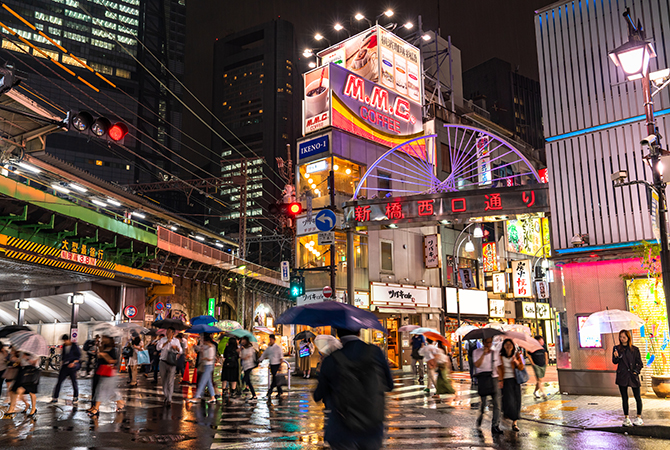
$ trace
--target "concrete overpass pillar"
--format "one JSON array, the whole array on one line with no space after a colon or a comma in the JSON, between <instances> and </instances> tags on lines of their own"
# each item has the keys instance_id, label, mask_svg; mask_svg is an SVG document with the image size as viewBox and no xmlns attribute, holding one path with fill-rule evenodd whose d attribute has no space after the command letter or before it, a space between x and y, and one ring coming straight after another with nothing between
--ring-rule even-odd
<instances>
[{"instance_id":1,"label":"concrete overpass pillar","mask_svg":"<svg viewBox=\"0 0 670 450\"><path fill-rule=\"evenodd\" d=\"M68 299L68 304L72 305L71 322L70 331L70 335L72 342L77 343L78 337L78 314L80 305L84 304L85 300L85 296L81 293L73 293Z\"/></svg>"}]
</instances>

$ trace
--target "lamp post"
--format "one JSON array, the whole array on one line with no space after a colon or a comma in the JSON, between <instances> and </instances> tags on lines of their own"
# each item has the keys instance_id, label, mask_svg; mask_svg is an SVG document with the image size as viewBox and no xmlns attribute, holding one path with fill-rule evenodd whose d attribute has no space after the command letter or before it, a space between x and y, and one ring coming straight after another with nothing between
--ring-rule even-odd
<instances>
[{"instance_id":1,"label":"lamp post","mask_svg":"<svg viewBox=\"0 0 670 450\"><path fill-rule=\"evenodd\" d=\"M71 340L76 343L78 335L78 314L80 305L85 304L85 298L84 294L80 293L72 293L74 294L68 297L68 304L72 306L71 320L70 333Z\"/></svg>"},{"instance_id":2,"label":"lamp post","mask_svg":"<svg viewBox=\"0 0 670 450\"><path fill-rule=\"evenodd\" d=\"M650 152L648 156L651 164L653 180L651 184L645 181L635 181L625 182L625 175L620 177L621 171L612 176L616 187L638 184L644 184L658 195L658 220L661 267L664 294L666 301L666 309L670 320L670 252L668 248L668 241L666 216L667 210L665 190L666 184L662 177L663 168L661 162L662 149L660 143L661 137L654 123L654 113L652 96L650 85L649 61L657 55L650 41L646 40L645 33L639 19L636 25L630 16L630 11L627 7L623 15L627 22L629 37L628 42L610 52L609 55L616 66L621 67L629 81L641 79L642 85L647 131L648 136L640 143L648 146Z\"/></svg>"},{"instance_id":3,"label":"lamp post","mask_svg":"<svg viewBox=\"0 0 670 450\"><path fill-rule=\"evenodd\" d=\"M460 327L461 321L459 291L458 280L458 253L460 250L460 246L465 242L465 238L459 243L461 236L472 226L476 223L470 223L461 231L454 242L452 253L453 276L452 280L456 291L457 319L457 327ZM462 349L461 337L459 336L458 344L459 346L459 370L462 370L463 366ZM483 233L479 224L478 223L473 234L474 238L479 238L483 237ZM471 252L475 250L470 238L469 237L465 249L467 252ZM446 306L445 308L445 317L446 315Z\"/></svg>"},{"instance_id":4,"label":"lamp post","mask_svg":"<svg viewBox=\"0 0 670 450\"><path fill-rule=\"evenodd\" d=\"M15 307L18 311L18 318L17 323L20 327L24 324L25 316L25 311L30 308L30 301L26 300L21 299L21 300L16 301Z\"/></svg>"}]
</instances>

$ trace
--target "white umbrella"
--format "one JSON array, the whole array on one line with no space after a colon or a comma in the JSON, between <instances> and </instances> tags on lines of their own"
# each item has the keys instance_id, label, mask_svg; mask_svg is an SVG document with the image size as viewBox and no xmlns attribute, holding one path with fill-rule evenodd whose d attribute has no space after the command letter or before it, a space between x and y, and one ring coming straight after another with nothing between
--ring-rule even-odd
<instances>
[{"instance_id":1,"label":"white umbrella","mask_svg":"<svg viewBox=\"0 0 670 450\"><path fill-rule=\"evenodd\" d=\"M49 347L45 339L40 335L31 331L19 331L8 336L11 346L21 352L28 353L38 356L49 356Z\"/></svg>"},{"instance_id":2,"label":"white umbrella","mask_svg":"<svg viewBox=\"0 0 670 450\"><path fill-rule=\"evenodd\" d=\"M417 325L405 325L401 327L400 327L398 331L401 332L410 332L416 329L421 328Z\"/></svg>"},{"instance_id":3,"label":"white umbrella","mask_svg":"<svg viewBox=\"0 0 670 450\"><path fill-rule=\"evenodd\" d=\"M439 331L431 328L424 327L420 327L411 331L410 334L414 335L417 334L422 334L426 332L433 332L439 334Z\"/></svg>"},{"instance_id":4,"label":"white umbrella","mask_svg":"<svg viewBox=\"0 0 670 450\"><path fill-rule=\"evenodd\" d=\"M471 331L478 329L478 327L468 324L464 324L457 328L453 334L458 337L458 336L462 337L464 336Z\"/></svg>"},{"instance_id":5,"label":"white umbrella","mask_svg":"<svg viewBox=\"0 0 670 450\"><path fill-rule=\"evenodd\" d=\"M503 331L508 332L506 331L511 331L528 334L527 335L532 337L532 333L530 329L527 325L517 324L503 324Z\"/></svg>"},{"instance_id":6,"label":"white umbrella","mask_svg":"<svg viewBox=\"0 0 670 450\"><path fill-rule=\"evenodd\" d=\"M506 331L502 337L505 338L510 338L515 344L531 353L539 350L543 350L542 345L535 339L527 334L522 332L512 331Z\"/></svg>"},{"instance_id":7,"label":"white umbrella","mask_svg":"<svg viewBox=\"0 0 670 450\"><path fill-rule=\"evenodd\" d=\"M581 332L592 333L617 333L623 330L630 330L638 328L645 324L645 321L633 313L616 309L608 310L598 312L591 314L581 327Z\"/></svg>"},{"instance_id":8,"label":"white umbrella","mask_svg":"<svg viewBox=\"0 0 670 450\"><path fill-rule=\"evenodd\" d=\"M96 325L92 328L93 334L98 334L102 336L107 336L112 338L121 337L124 335L124 329L120 328L109 323L104 322Z\"/></svg>"},{"instance_id":9,"label":"white umbrella","mask_svg":"<svg viewBox=\"0 0 670 450\"><path fill-rule=\"evenodd\" d=\"M331 335L319 335L314 338L314 343L320 352L325 355L328 355L334 351L342 348L342 344L340 340Z\"/></svg>"}]
</instances>

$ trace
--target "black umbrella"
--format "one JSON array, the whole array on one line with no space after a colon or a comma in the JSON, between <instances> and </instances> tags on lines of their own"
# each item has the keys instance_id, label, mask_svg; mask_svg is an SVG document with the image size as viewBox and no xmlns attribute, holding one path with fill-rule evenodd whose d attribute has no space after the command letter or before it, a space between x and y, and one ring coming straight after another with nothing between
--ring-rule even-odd
<instances>
[{"instance_id":1,"label":"black umbrella","mask_svg":"<svg viewBox=\"0 0 670 450\"><path fill-rule=\"evenodd\" d=\"M463 338L463 340L469 340L484 339L491 338L495 336L505 334L501 331L493 328L478 328L480 329L473 330L467 333Z\"/></svg>"},{"instance_id":2,"label":"black umbrella","mask_svg":"<svg viewBox=\"0 0 670 450\"><path fill-rule=\"evenodd\" d=\"M295 335L294 340L293 338L294 341L299 340L305 340L317 337L314 333L308 330L305 330Z\"/></svg>"},{"instance_id":3,"label":"black umbrella","mask_svg":"<svg viewBox=\"0 0 670 450\"><path fill-rule=\"evenodd\" d=\"M155 329L148 329L141 332L143 335L150 336L157 336L157 330Z\"/></svg>"},{"instance_id":4,"label":"black umbrella","mask_svg":"<svg viewBox=\"0 0 670 450\"><path fill-rule=\"evenodd\" d=\"M9 325L0 329L0 338L5 338L11 334L16 332L19 331L31 331L29 327L18 325Z\"/></svg>"},{"instance_id":5,"label":"black umbrella","mask_svg":"<svg viewBox=\"0 0 670 450\"><path fill-rule=\"evenodd\" d=\"M165 319L161 320L158 320L152 323L152 326L158 328L163 328L165 329L172 328L176 330L185 330L191 328L191 327L180 320L176 319Z\"/></svg>"}]
</instances>

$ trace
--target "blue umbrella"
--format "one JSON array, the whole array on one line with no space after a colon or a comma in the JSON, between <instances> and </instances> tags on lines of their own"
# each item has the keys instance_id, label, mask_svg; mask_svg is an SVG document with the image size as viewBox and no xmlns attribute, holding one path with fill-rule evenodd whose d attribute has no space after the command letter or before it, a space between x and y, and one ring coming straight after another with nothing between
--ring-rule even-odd
<instances>
[{"instance_id":1,"label":"blue umbrella","mask_svg":"<svg viewBox=\"0 0 670 450\"><path fill-rule=\"evenodd\" d=\"M210 325L204 324L198 324L187 330L185 331L188 333L195 334L214 333L218 333L222 331L221 329Z\"/></svg>"},{"instance_id":2,"label":"blue umbrella","mask_svg":"<svg viewBox=\"0 0 670 450\"><path fill-rule=\"evenodd\" d=\"M250 332L246 330L240 329L234 329L236 330L229 331L228 334L232 335L238 338L248 338L250 342L257 342L257 338Z\"/></svg>"},{"instance_id":3,"label":"blue umbrella","mask_svg":"<svg viewBox=\"0 0 670 450\"><path fill-rule=\"evenodd\" d=\"M387 331L381 324L376 316L372 313L354 306L334 301L326 301L292 308L288 310L277 319L276 323L281 324L295 324L308 325L313 327L328 326L345 329L353 331L357 331L363 328L373 328L385 332Z\"/></svg>"},{"instance_id":4,"label":"blue umbrella","mask_svg":"<svg viewBox=\"0 0 670 450\"><path fill-rule=\"evenodd\" d=\"M205 325L209 325L215 322L217 322L217 319L210 315L201 315L199 316L193 317L191 320L191 324L195 326L196 325L204 324Z\"/></svg>"}]
</instances>

